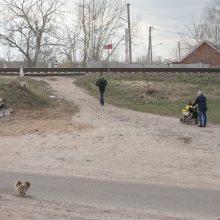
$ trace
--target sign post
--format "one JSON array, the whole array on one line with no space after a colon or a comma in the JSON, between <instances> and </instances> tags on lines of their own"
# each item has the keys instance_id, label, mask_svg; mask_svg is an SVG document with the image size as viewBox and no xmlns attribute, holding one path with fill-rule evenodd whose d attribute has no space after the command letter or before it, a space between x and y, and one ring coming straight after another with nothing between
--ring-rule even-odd
<instances>
[{"instance_id":1,"label":"sign post","mask_svg":"<svg viewBox=\"0 0 220 220\"><path fill-rule=\"evenodd\" d=\"M108 75L110 71L110 60L109 62L110 58L110 52L109 52L112 48L113 50L113 48L112 44L106 44L108 45L104 45L104 49L107 49L108 51Z\"/></svg>"}]
</instances>

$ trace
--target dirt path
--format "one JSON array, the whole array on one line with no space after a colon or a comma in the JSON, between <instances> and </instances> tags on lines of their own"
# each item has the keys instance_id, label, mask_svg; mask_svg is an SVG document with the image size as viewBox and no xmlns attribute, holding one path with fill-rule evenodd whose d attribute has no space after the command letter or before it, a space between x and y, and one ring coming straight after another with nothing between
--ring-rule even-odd
<instances>
[{"instance_id":1,"label":"dirt path","mask_svg":"<svg viewBox=\"0 0 220 220\"><path fill-rule=\"evenodd\" d=\"M132 179L142 181L165 182L173 184L185 184L206 185L210 187L210 183L219 187L220 181L220 163L218 159L220 155L220 127L211 125L206 129L200 129L196 127L180 125L177 118L163 117L140 113L107 105L103 108L98 104L98 100L88 96L81 89L73 88L75 94L74 99L71 93L63 90L62 85L64 82L52 86L58 91L63 91L64 96L70 100L73 99L76 104L80 105L80 111L76 118L80 116L82 122L89 123L96 128L89 132L87 137L91 146L89 150L95 148L90 158L93 166L93 170L98 167L103 167L99 175L103 177ZM96 177L97 173L92 174Z\"/></svg>"},{"instance_id":2,"label":"dirt path","mask_svg":"<svg viewBox=\"0 0 220 220\"><path fill-rule=\"evenodd\" d=\"M210 187L220 187L220 126L210 125L206 128L198 128L194 126L181 125L177 118L164 117L137 112L112 106L107 104L103 107L99 105L98 100L88 95L81 89L74 85L72 79L60 77L58 81L48 80L52 88L57 91L57 95L62 96L78 105L80 110L77 114L73 116L69 124L76 125L81 125L71 132L56 134L47 133L37 130L37 132L32 131L28 134L16 137L1 137L0 150L0 169L15 169L27 171L44 172L105 178L138 181L188 185ZM54 128L60 125L53 123ZM50 129L52 124L47 124Z\"/></svg>"},{"instance_id":3,"label":"dirt path","mask_svg":"<svg viewBox=\"0 0 220 220\"><path fill-rule=\"evenodd\" d=\"M70 126L79 125L80 129L73 129L73 131L59 134L54 134L50 132L34 132L20 136L5 136L1 137L0 148L0 169L18 170L36 172L45 172L69 175L87 176L92 177L148 182L164 183L206 187L220 187L220 126L210 125L206 128L198 128L194 126L181 125L177 118L164 117L137 112L112 106L107 104L103 107L99 105L98 99L92 97L88 95L81 89L75 86L72 79L66 78L58 78L58 81L51 80L47 80L51 86L59 96L62 96L78 105L81 110L71 118Z\"/></svg>"},{"instance_id":4,"label":"dirt path","mask_svg":"<svg viewBox=\"0 0 220 220\"><path fill-rule=\"evenodd\" d=\"M60 175L86 176L96 178L119 179L117 180L148 182L164 183L168 184L220 188L220 126L210 125L205 129L180 124L177 118L164 117L137 112L108 105L100 106L97 98L90 97L81 89L75 86L72 79L66 78L58 78L58 81L47 80L58 96L62 96L78 105L80 110L69 122L58 117L47 121L41 120L34 124L16 121L17 134L14 128L1 123L0 146L0 170L7 170L51 173ZM201 216L184 216L180 213L163 213L156 210L131 210L125 209L97 207L81 204L67 204L33 198L30 190L30 197L21 200L13 195L0 195L0 219L10 220L41 219L47 220L52 219L83 219L104 219L119 220L123 219L174 220L187 220L191 219L200 220L208 219ZM20 128L24 129L22 133Z\"/></svg>"}]
</instances>

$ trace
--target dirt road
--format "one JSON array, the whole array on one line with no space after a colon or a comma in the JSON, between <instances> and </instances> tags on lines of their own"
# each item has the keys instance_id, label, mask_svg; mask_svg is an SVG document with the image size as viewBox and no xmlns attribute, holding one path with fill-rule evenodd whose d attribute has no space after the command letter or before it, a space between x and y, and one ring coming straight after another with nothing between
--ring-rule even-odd
<instances>
[{"instance_id":1,"label":"dirt road","mask_svg":"<svg viewBox=\"0 0 220 220\"><path fill-rule=\"evenodd\" d=\"M48 79L52 89L56 91L58 96L62 96L78 105L80 110L70 121L66 126L75 126L75 129L65 129L65 132L53 132L39 129L24 135L12 135L2 136L0 144L0 169L5 170L14 170L60 174L74 176L84 176L96 178L101 178L152 183L163 183L175 185L195 186L216 188L220 188L220 126L209 124L207 128L199 128L194 126L180 125L178 118L164 117L129 110L112 106L107 104L103 107L99 105L98 94L96 98L91 97L84 91L73 84L73 80L69 78L58 78L58 81ZM53 125L56 131L56 125Z\"/></svg>"}]
</instances>

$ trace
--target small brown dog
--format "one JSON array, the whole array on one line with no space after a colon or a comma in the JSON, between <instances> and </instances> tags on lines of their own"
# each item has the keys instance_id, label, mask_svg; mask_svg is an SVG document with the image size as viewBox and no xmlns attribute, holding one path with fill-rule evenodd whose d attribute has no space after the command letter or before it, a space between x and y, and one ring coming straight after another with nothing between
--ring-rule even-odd
<instances>
[{"instance_id":1,"label":"small brown dog","mask_svg":"<svg viewBox=\"0 0 220 220\"><path fill-rule=\"evenodd\" d=\"M30 182L27 181L23 183L20 181L19 181L15 183L15 187L17 188L17 192L19 197L25 197L27 190L28 189L30 188Z\"/></svg>"}]
</instances>

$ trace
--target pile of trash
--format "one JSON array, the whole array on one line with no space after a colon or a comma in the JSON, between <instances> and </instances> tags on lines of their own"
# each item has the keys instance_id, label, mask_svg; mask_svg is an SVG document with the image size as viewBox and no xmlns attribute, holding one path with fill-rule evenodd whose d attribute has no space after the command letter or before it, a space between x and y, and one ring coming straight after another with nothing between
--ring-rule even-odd
<instances>
[{"instance_id":1,"label":"pile of trash","mask_svg":"<svg viewBox=\"0 0 220 220\"><path fill-rule=\"evenodd\" d=\"M4 103L2 98L0 98L0 119L4 117L6 117L10 116L11 112L13 111L12 108L7 108L5 104L6 103Z\"/></svg>"}]
</instances>

